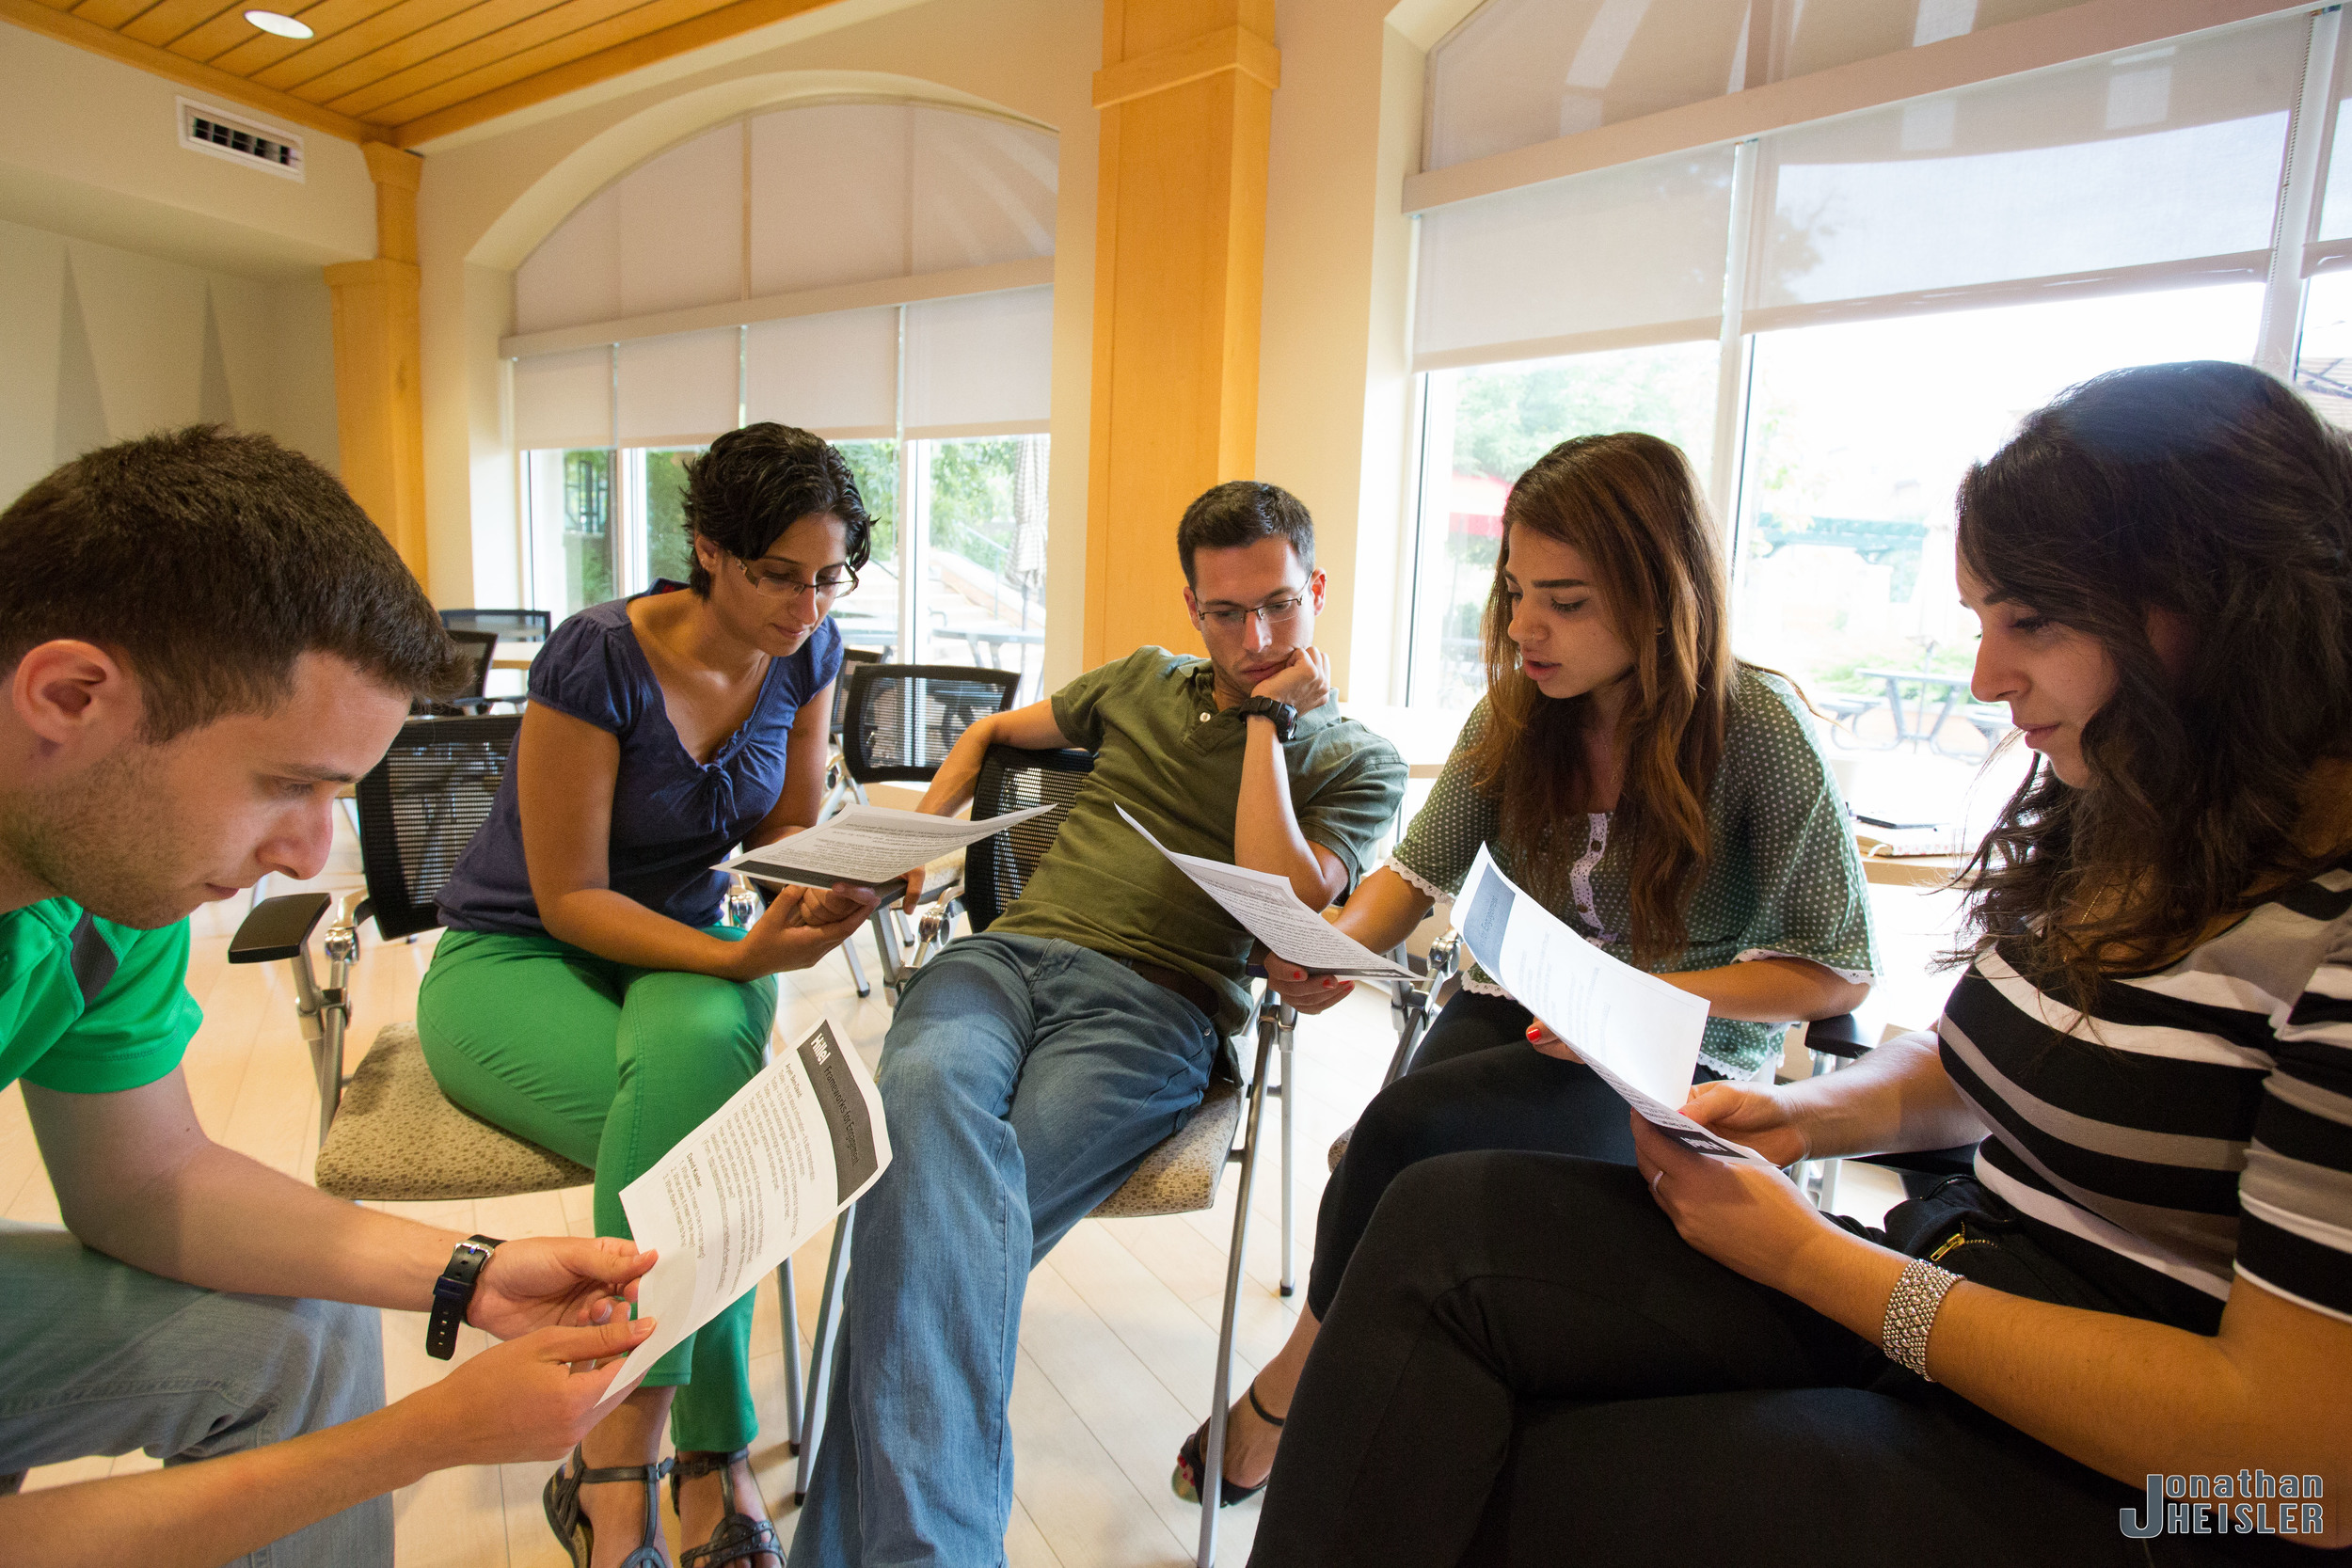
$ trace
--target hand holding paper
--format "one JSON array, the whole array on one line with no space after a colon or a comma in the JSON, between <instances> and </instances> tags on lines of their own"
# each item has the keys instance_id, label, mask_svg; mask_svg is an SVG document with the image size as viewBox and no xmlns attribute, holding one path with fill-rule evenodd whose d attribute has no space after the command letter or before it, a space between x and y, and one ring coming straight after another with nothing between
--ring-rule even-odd
<instances>
[{"instance_id":1,"label":"hand holding paper","mask_svg":"<svg viewBox=\"0 0 2352 1568\"><path fill-rule=\"evenodd\" d=\"M880 888L912 869L1053 809L1049 804L977 821L856 802L815 827L721 863L719 871L739 870L749 877L828 888L840 881Z\"/></svg>"},{"instance_id":2,"label":"hand holding paper","mask_svg":"<svg viewBox=\"0 0 2352 1568\"><path fill-rule=\"evenodd\" d=\"M879 1095L862 1061L837 1044L829 1024L822 1024L797 1048L778 1055L728 1101L620 1194L637 1244L660 1254L639 1286L638 1311L660 1320L655 1333L630 1354L598 1408L607 1411L638 1384L654 1362L744 1293L870 1186L892 1158Z\"/></svg>"},{"instance_id":3,"label":"hand holding paper","mask_svg":"<svg viewBox=\"0 0 2352 1568\"><path fill-rule=\"evenodd\" d=\"M1309 970L1342 975L1383 979L1414 977L1410 972L1348 938L1299 900L1286 878L1168 850L1121 805L1118 809L1123 819L1207 894L1271 952Z\"/></svg>"},{"instance_id":4,"label":"hand holding paper","mask_svg":"<svg viewBox=\"0 0 2352 1568\"><path fill-rule=\"evenodd\" d=\"M1456 902L1456 919L1466 943L1479 962L1647 1120L1686 1148L1717 1157L1772 1168L1754 1151L1711 1133L1677 1109L1688 1096L1708 1008L1705 1000L1606 955L1504 878L1482 846Z\"/></svg>"}]
</instances>

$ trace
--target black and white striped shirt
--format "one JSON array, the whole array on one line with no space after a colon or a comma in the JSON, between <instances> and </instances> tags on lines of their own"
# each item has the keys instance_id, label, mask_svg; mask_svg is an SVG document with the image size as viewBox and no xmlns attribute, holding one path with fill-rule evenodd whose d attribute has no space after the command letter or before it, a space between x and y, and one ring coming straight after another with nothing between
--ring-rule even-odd
<instances>
[{"instance_id":1,"label":"black and white striped shirt","mask_svg":"<svg viewBox=\"0 0 2352 1568\"><path fill-rule=\"evenodd\" d=\"M1990 945L1971 964L1938 1025L1944 1067L1994 1131L1977 1153L1977 1177L2027 1222L2097 1246L2133 1271L2143 1270L2204 1297L2226 1301L2233 1271L2323 1314L2352 1323L2352 856L2286 890L2165 969L2108 984L2090 1017L2031 986Z\"/></svg>"}]
</instances>

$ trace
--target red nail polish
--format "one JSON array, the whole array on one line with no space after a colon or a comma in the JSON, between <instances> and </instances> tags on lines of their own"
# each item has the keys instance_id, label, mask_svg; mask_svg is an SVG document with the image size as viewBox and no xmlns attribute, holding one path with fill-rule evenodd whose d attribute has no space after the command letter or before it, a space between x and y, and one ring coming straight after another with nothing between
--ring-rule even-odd
<instances>
[{"instance_id":1,"label":"red nail polish","mask_svg":"<svg viewBox=\"0 0 2352 1568\"><path fill-rule=\"evenodd\" d=\"M1540 1030L1540 1025L1531 1025L1526 1032L1526 1037L1532 1041L1537 1039Z\"/></svg>"}]
</instances>

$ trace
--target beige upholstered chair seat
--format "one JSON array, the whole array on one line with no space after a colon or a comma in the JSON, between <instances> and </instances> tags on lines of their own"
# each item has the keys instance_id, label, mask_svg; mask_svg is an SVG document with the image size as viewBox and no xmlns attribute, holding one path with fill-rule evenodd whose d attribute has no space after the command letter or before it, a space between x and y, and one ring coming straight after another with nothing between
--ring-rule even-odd
<instances>
[{"instance_id":1,"label":"beige upholstered chair seat","mask_svg":"<svg viewBox=\"0 0 2352 1568\"><path fill-rule=\"evenodd\" d=\"M1212 1208L1244 1106L1243 1091L1232 1078L1219 1073L1211 1079L1200 1107L1182 1131L1155 1146L1126 1181L1093 1212L1095 1217L1119 1218L1186 1213Z\"/></svg>"},{"instance_id":2,"label":"beige upholstered chair seat","mask_svg":"<svg viewBox=\"0 0 2352 1568\"><path fill-rule=\"evenodd\" d=\"M342 1098L316 1163L315 1183L321 1191L352 1200L444 1200L527 1194L587 1184L594 1172L491 1125L449 1102L429 1070L412 1022L383 1027L343 1091Z\"/></svg>"}]
</instances>

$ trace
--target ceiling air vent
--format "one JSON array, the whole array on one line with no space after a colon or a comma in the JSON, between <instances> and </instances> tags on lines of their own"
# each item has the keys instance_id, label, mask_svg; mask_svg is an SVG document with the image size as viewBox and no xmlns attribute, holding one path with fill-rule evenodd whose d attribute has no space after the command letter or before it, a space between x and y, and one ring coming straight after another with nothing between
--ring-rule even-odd
<instances>
[{"instance_id":1,"label":"ceiling air vent","mask_svg":"<svg viewBox=\"0 0 2352 1568\"><path fill-rule=\"evenodd\" d=\"M305 180L303 144L300 136L183 97L178 102L180 146L298 182Z\"/></svg>"}]
</instances>

